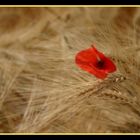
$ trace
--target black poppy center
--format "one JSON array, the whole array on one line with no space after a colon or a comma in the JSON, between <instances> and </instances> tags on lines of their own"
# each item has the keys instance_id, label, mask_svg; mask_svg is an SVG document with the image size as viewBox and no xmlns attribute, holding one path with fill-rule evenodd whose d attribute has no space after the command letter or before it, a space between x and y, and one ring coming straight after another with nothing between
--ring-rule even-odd
<instances>
[{"instance_id":1,"label":"black poppy center","mask_svg":"<svg viewBox=\"0 0 140 140\"><path fill-rule=\"evenodd\" d=\"M97 68L101 69L104 68L105 63L103 62L105 61L100 60L96 62L98 63L96 64Z\"/></svg>"}]
</instances>

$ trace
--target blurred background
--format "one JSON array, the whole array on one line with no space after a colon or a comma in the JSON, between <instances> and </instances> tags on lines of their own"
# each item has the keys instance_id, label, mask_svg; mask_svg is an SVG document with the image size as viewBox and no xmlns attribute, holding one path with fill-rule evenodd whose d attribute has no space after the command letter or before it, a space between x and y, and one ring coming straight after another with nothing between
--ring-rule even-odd
<instances>
[{"instance_id":1,"label":"blurred background","mask_svg":"<svg viewBox=\"0 0 140 140\"><path fill-rule=\"evenodd\" d=\"M19 7L11 8L0 7L0 94L0 132L5 133L30 133L34 132L45 133L97 133L130 132L140 132L140 81L140 46L139 42L140 30L140 8L124 7L51 7L33 8L29 7L23 8ZM101 80L78 68L75 64L75 55L81 50L89 48L91 44L95 44L96 48L107 56L110 57L117 67L117 71L109 75L105 80Z\"/></svg>"}]
</instances>

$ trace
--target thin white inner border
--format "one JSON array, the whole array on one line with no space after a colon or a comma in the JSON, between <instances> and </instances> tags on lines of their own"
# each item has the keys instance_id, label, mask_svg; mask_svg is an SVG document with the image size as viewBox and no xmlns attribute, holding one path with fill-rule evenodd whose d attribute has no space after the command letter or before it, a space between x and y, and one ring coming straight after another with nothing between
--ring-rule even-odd
<instances>
[{"instance_id":1,"label":"thin white inner border","mask_svg":"<svg viewBox=\"0 0 140 140\"><path fill-rule=\"evenodd\" d=\"M103 7L109 8L118 7L140 7L140 5L0 5L0 9L2 7L8 8L6 7L20 7L18 8L27 7L39 7L37 8L42 7L60 7L62 8L65 7L63 8L76 7L74 8L78 7L76 8L81 7L96 7L94 8ZM0 133L0 135L140 135L140 133Z\"/></svg>"}]
</instances>

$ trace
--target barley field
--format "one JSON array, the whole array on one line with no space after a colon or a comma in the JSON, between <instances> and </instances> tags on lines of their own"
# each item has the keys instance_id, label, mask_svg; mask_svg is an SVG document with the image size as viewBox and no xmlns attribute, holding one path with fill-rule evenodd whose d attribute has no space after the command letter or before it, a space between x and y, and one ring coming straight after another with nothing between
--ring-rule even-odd
<instances>
[{"instance_id":1,"label":"barley field","mask_svg":"<svg viewBox=\"0 0 140 140\"><path fill-rule=\"evenodd\" d=\"M23 7L0 7L0 132L3 133L140 133L140 8L130 7L43 7ZM104 53L105 55L110 57L118 69L113 73L109 74L107 78L103 80L97 78L76 66L75 61L75 55L81 50L89 48L91 44L95 44L97 49Z\"/></svg>"}]
</instances>

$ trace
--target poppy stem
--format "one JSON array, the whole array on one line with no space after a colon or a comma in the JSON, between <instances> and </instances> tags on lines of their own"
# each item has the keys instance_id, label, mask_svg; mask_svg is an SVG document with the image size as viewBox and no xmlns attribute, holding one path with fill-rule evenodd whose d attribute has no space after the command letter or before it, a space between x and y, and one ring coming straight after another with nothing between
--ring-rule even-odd
<instances>
[{"instance_id":1,"label":"poppy stem","mask_svg":"<svg viewBox=\"0 0 140 140\"><path fill-rule=\"evenodd\" d=\"M97 59L99 62L102 61L98 55L97 53L96 55ZM92 43L91 47L94 49L95 49L94 45Z\"/></svg>"},{"instance_id":2,"label":"poppy stem","mask_svg":"<svg viewBox=\"0 0 140 140\"><path fill-rule=\"evenodd\" d=\"M94 48L96 47L92 44L91 47Z\"/></svg>"}]
</instances>

